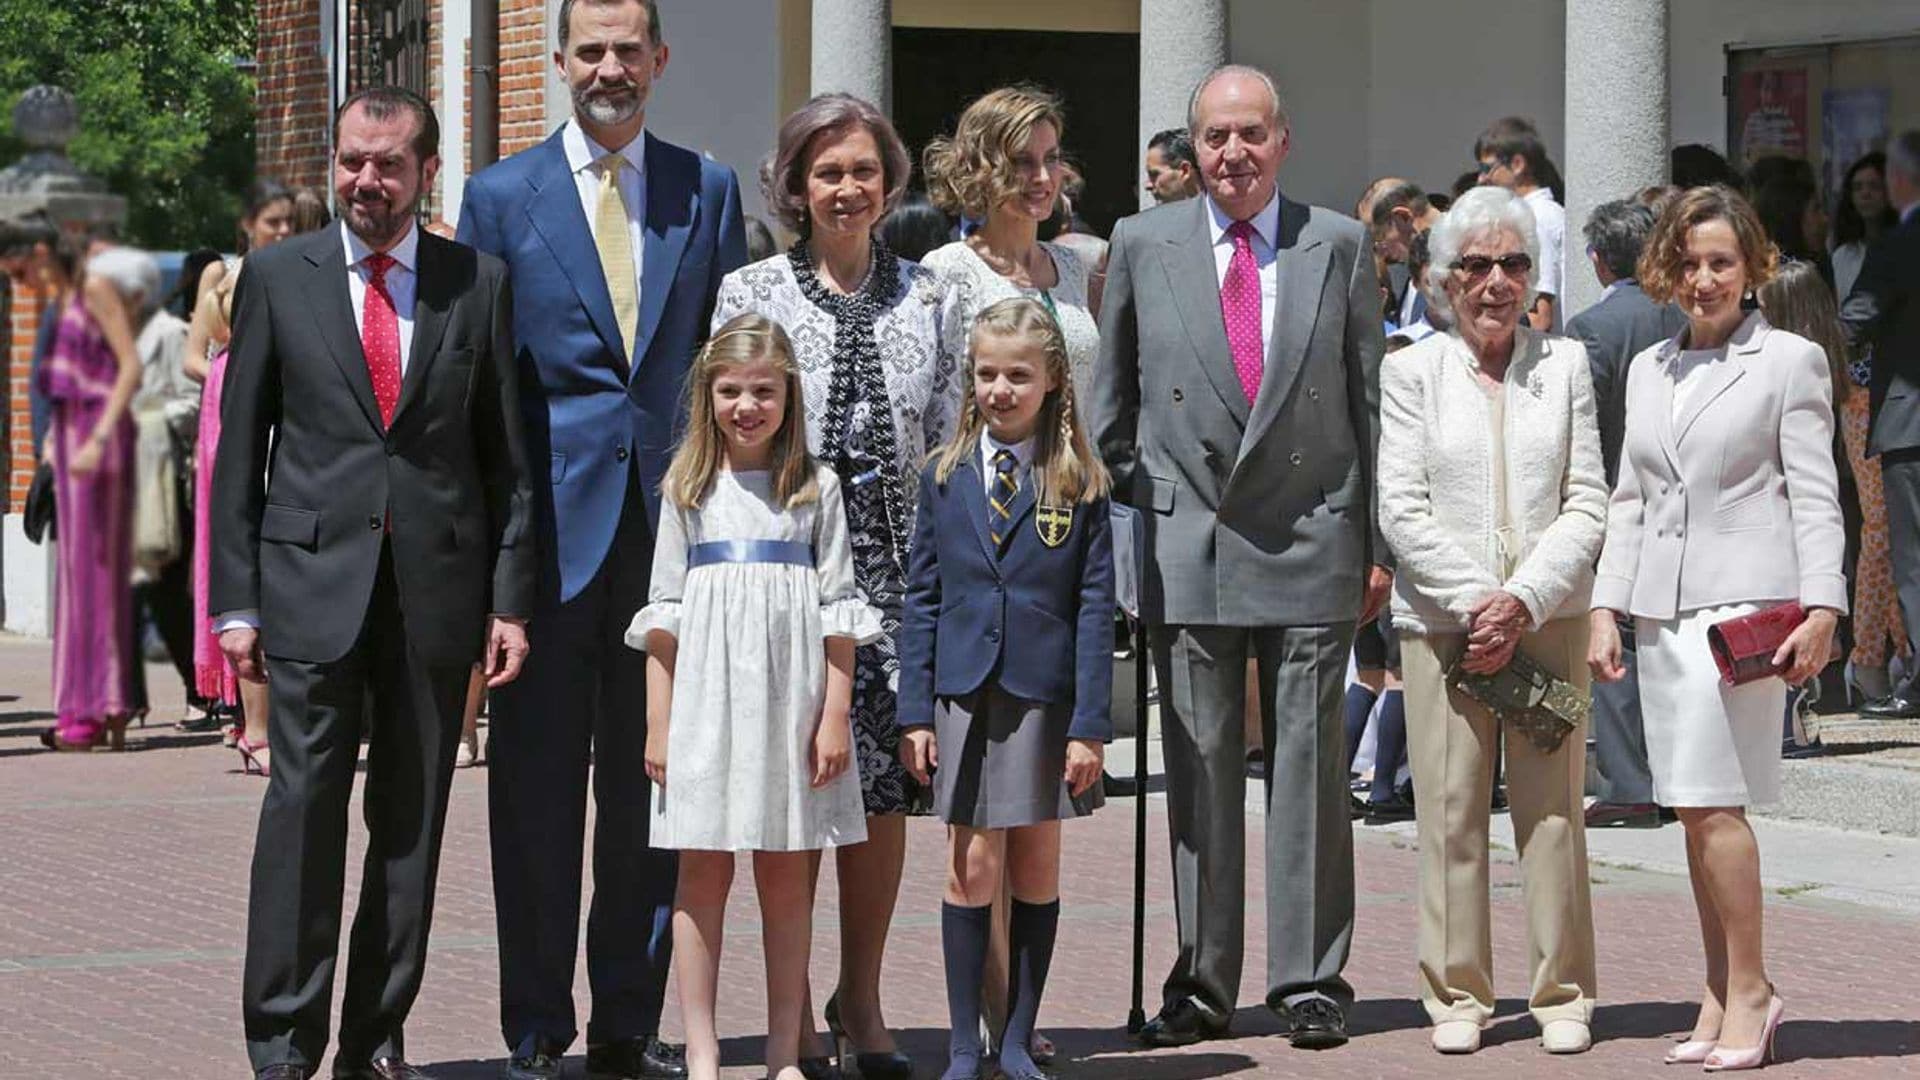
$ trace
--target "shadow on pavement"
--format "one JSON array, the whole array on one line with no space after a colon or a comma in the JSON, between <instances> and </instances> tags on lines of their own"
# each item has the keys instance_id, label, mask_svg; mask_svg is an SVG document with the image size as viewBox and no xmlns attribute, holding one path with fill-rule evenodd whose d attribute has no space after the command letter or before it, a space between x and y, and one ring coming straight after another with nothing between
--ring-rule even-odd
<instances>
[{"instance_id":1,"label":"shadow on pavement","mask_svg":"<svg viewBox=\"0 0 1920 1080\"><path fill-rule=\"evenodd\" d=\"M1788 1020L1780 1025L1776 1049L1782 1062L1800 1059L1864 1059L1920 1056L1920 1020Z\"/></svg>"}]
</instances>

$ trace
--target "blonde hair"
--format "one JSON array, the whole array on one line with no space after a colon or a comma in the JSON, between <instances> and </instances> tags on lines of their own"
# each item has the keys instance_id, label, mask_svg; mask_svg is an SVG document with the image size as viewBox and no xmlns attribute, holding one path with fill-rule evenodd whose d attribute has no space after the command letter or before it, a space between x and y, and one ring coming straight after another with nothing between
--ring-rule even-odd
<instances>
[{"instance_id":1,"label":"blonde hair","mask_svg":"<svg viewBox=\"0 0 1920 1080\"><path fill-rule=\"evenodd\" d=\"M974 358L981 338L986 335L1018 339L1044 354L1046 374L1056 383L1041 404L1030 474L1036 485L1036 501L1042 506L1058 506L1076 502L1091 502L1108 495L1110 479L1075 421L1071 373L1064 336L1052 314L1039 301L1019 296L997 302L979 313L970 334L963 414L954 436L936 455L935 479L944 486L956 468L977 452L986 422L973 387Z\"/></svg>"},{"instance_id":2,"label":"blonde hair","mask_svg":"<svg viewBox=\"0 0 1920 1080\"><path fill-rule=\"evenodd\" d=\"M818 497L815 465L806 445L800 372L788 336L778 323L750 311L730 319L706 342L694 360L686 385L688 423L662 483L662 494L681 509L698 509L726 461L725 441L713 408L712 388L719 375L729 368L764 362L781 372L787 385L785 409L780 428L773 437L771 472L773 497L782 508L791 509L814 502Z\"/></svg>"},{"instance_id":3,"label":"blonde hair","mask_svg":"<svg viewBox=\"0 0 1920 1080\"><path fill-rule=\"evenodd\" d=\"M1021 194L1023 185L1015 159L1040 123L1050 123L1063 141L1065 136L1064 108L1057 97L1034 86L1016 86L995 90L973 101L960 116L954 135L934 138L923 151L923 166L929 198L944 211L984 220L990 210Z\"/></svg>"}]
</instances>

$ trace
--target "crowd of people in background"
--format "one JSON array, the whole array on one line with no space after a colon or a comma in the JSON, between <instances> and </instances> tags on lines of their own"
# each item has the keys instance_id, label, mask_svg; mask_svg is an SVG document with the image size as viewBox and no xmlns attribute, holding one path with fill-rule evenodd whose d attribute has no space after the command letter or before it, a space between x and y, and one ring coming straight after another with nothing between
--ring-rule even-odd
<instances>
[{"instance_id":1,"label":"crowd of people in background","mask_svg":"<svg viewBox=\"0 0 1920 1080\"><path fill-rule=\"evenodd\" d=\"M667 63L658 10L641 0L567 0L555 56L576 108L553 140L472 178L456 236L510 280L527 461L498 463L529 536L490 518L490 545L540 544L539 596L526 627L527 667L472 664L452 767L489 761L508 1077L545 1080L574 1039L572 941L589 790L598 805L587 943L590 1067L607 1076L716 1076L720 923L737 851L752 851L768 939L769 1076L913 1076L885 1021L880 977L903 869L907 816L934 813L951 827L941 931L952 1029L946 1079L1037 1078L1055 1050L1037 1021L1058 924L1061 825L1132 789L1101 772L1114 627L1109 495L1143 519L1143 605L1164 732L1180 952L1143 1042L1178 1046L1226 1034L1240 987L1245 779L1267 783L1268 999L1296 1047L1343 1044L1353 900L1350 820L1418 822L1419 989L1439 1053L1473 1053L1493 1012L1487 815L1511 808L1526 898L1530 1008L1551 1054L1589 1048L1597 968L1584 829L1682 823L1701 921L1704 982L1696 1025L1665 1059L1727 1070L1763 1064L1784 1007L1763 959L1758 851L1744 810L1780 797L1780 758L1820 752L1801 718L1819 694L1843 696L1868 717L1920 718L1920 390L1914 387L1919 132L1854 161L1829 199L1807 161L1768 157L1740 172L1707 146L1676 147L1670 184L1625 192L1569 223L1562 178L1533 122L1504 116L1463 147L1475 165L1442 191L1393 175L1369 183L1349 217L1285 198L1276 177L1293 143L1280 93L1265 73L1229 65L1195 87L1188 127L1154 134L1141 161L1150 208L1101 236L1086 222L1066 103L1031 85L992 90L914 157L878 107L844 93L818 96L785 119L758 178L771 222L743 216L733 174L644 132L644 103ZM9 225L8 267L48 298L34 360L34 433L56 562L52 750L118 749L151 711L143 666L149 625L184 683L186 732L221 732L249 775L295 770L276 812L295 851L308 789L307 704L248 668L260 612L229 603L241 540L326 547L327 526L247 501L222 458L271 423L281 390L235 362L270 363L263 254L293 237L348 281L375 395L408 366L371 299L434 283L413 216L438 145L430 109L397 90L347 104L333 198L262 179L247 195L233 254L190 253L169 296L153 256L96 235L80 245L39 222ZM310 1077L325 1044L327 995L275 998L273 986L312 986L322 956L249 951L248 1047L261 1077ZM1760 681L1727 685L1708 646L1710 629L1786 600L1805 609ZM831 848L839 872L840 954L820 1036L804 958L820 858ZM1520 723L1473 689L1513 671L1580 704L1563 729ZM353 1033L371 1076L410 1077L398 1033L419 973ZM409 151L368 165L348 149L411 121ZM668 965L677 973L688 1045L659 1039ZM653 227L659 189L702 207L695 226ZM382 576L414 519L373 513ZM431 891L432 855L384 887ZM465 339L448 363L493 364L484 341ZM1570 282L1589 274L1600 300L1570 311ZM254 922L295 917L264 900L257 861ZM1589 741L1602 789L1584 804ZM476 733L492 685L491 753ZM224 391L249 394L238 433Z\"/></svg>"}]
</instances>

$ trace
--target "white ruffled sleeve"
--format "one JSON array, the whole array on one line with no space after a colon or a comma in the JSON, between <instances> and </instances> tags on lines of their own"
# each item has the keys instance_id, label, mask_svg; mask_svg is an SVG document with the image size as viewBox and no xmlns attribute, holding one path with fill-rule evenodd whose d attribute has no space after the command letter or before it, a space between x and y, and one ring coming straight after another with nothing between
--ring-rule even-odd
<instances>
[{"instance_id":1,"label":"white ruffled sleeve","mask_svg":"<svg viewBox=\"0 0 1920 1080\"><path fill-rule=\"evenodd\" d=\"M823 637L849 637L862 646L878 640L884 632L880 611L868 603L859 591L854 579L850 541L837 474L822 464L817 475L820 492L814 530L815 559L820 588Z\"/></svg>"},{"instance_id":2,"label":"white ruffled sleeve","mask_svg":"<svg viewBox=\"0 0 1920 1080\"><path fill-rule=\"evenodd\" d=\"M653 560L648 602L633 618L624 636L626 646L645 652L648 631L658 630L678 638L682 599L687 568L688 541L684 509L667 497L663 497Z\"/></svg>"}]
</instances>

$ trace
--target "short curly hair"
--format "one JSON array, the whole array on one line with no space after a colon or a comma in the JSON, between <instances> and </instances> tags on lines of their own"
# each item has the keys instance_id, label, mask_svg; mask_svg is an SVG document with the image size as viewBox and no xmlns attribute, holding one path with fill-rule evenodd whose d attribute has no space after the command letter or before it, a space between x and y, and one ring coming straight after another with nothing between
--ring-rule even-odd
<instances>
[{"instance_id":1,"label":"short curly hair","mask_svg":"<svg viewBox=\"0 0 1920 1080\"><path fill-rule=\"evenodd\" d=\"M929 198L944 211L982 220L992 208L1019 195L1023 186L1014 159L1040 123L1050 123L1059 137L1065 139L1065 109L1056 95L1034 86L1016 86L997 89L975 100L961 114L953 136L933 139L922 153Z\"/></svg>"},{"instance_id":2,"label":"short curly hair","mask_svg":"<svg viewBox=\"0 0 1920 1080\"><path fill-rule=\"evenodd\" d=\"M908 188L912 169L911 157L893 125L879 109L863 99L843 92L818 95L789 115L780 125L775 152L764 161L759 170L762 193L770 210L787 230L805 238L812 227L805 184L814 157L828 135L838 137L857 127L864 127L880 149L884 180L884 204L875 225L898 205Z\"/></svg>"},{"instance_id":3,"label":"short curly hair","mask_svg":"<svg viewBox=\"0 0 1920 1080\"><path fill-rule=\"evenodd\" d=\"M1726 221L1735 235L1745 267L1748 287L1756 290L1774 278L1780 256L1752 205L1732 187L1718 184L1690 188L1668 204L1648 238L1637 265L1637 281L1644 293L1658 304L1673 303L1681 290L1688 235L1695 226L1714 220Z\"/></svg>"}]
</instances>

